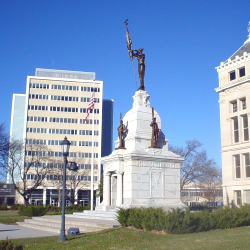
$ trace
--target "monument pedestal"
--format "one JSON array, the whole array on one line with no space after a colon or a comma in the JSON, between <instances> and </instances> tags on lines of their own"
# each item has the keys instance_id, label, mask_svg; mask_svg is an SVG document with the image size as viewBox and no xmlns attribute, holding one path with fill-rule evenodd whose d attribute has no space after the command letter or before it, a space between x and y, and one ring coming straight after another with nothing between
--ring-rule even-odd
<instances>
[{"instance_id":1,"label":"monument pedestal","mask_svg":"<svg viewBox=\"0 0 250 250\"><path fill-rule=\"evenodd\" d=\"M131 110L127 112L123 119L123 123L126 127L124 138L125 149L117 149L113 151L111 155L102 158L102 162L104 169L104 186L103 191L104 195L102 204L96 207L96 210L108 210L119 207L125 208L138 207L162 207L166 209L184 206L180 199L180 168L183 158L169 151L168 150L168 142L161 130L160 133L157 144L157 148L151 148L152 129L150 126L152 119L152 110L150 107L148 92L140 90L135 93L133 106ZM159 129L161 129L161 121L159 115L155 111L154 116L158 125ZM116 141L114 146L118 147L119 141Z\"/></svg>"}]
</instances>

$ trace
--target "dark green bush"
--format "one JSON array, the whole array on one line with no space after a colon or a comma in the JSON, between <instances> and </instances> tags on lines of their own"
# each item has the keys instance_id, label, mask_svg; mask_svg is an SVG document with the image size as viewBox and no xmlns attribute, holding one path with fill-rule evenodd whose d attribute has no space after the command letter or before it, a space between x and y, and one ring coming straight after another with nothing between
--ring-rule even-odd
<instances>
[{"instance_id":1,"label":"dark green bush","mask_svg":"<svg viewBox=\"0 0 250 250\"><path fill-rule=\"evenodd\" d=\"M129 209L129 214L127 224L129 226L133 226L137 228L142 229L142 219L143 215L142 212L142 208L132 208L134 209Z\"/></svg>"},{"instance_id":2,"label":"dark green bush","mask_svg":"<svg viewBox=\"0 0 250 250\"><path fill-rule=\"evenodd\" d=\"M7 206L6 205L3 205L1 206L0 207L1 212L3 210L9 210Z\"/></svg>"},{"instance_id":3,"label":"dark green bush","mask_svg":"<svg viewBox=\"0 0 250 250\"><path fill-rule=\"evenodd\" d=\"M118 222L123 226L128 226L127 221L128 221L129 213L129 209L126 209L120 208L117 213L118 214L117 217Z\"/></svg>"},{"instance_id":4,"label":"dark green bush","mask_svg":"<svg viewBox=\"0 0 250 250\"><path fill-rule=\"evenodd\" d=\"M165 212L160 208L140 208L120 209L118 212L118 219L119 223L123 226L133 226L140 229L153 230L164 230L168 233L177 234L181 234L199 232L208 231L214 229L222 229L246 226L250 226L250 203L234 209L226 207L217 209L213 212L207 209L199 212L190 212L189 208L185 209L178 208Z\"/></svg>"},{"instance_id":5,"label":"dark green bush","mask_svg":"<svg viewBox=\"0 0 250 250\"><path fill-rule=\"evenodd\" d=\"M212 213L208 210L203 210L205 211L195 212L187 212L183 219L182 228L182 232L179 233L190 233L208 231L212 229L213 229L213 224L211 223L212 219Z\"/></svg>"},{"instance_id":6,"label":"dark green bush","mask_svg":"<svg viewBox=\"0 0 250 250\"><path fill-rule=\"evenodd\" d=\"M188 211L187 210L180 208L176 208L178 209L173 209L169 211L166 215L165 224L165 230L169 233L174 233L176 234L183 233L183 225L182 227L183 221L185 216Z\"/></svg>"},{"instance_id":7,"label":"dark green bush","mask_svg":"<svg viewBox=\"0 0 250 250\"><path fill-rule=\"evenodd\" d=\"M148 208L142 208L142 219L141 224L142 228L148 230L146 231L155 230L160 231L164 229L166 215L162 208L154 208L150 207Z\"/></svg>"},{"instance_id":8,"label":"dark green bush","mask_svg":"<svg viewBox=\"0 0 250 250\"><path fill-rule=\"evenodd\" d=\"M20 207L18 214L22 216L26 216L30 217L35 216L41 216L45 215L45 207L41 206L34 206L30 205L26 207Z\"/></svg>"},{"instance_id":9,"label":"dark green bush","mask_svg":"<svg viewBox=\"0 0 250 250\"><path fill-rule=\"evenodd\" d=\"M10 208L10 210L18 210L21 208L19 207L24 207L24 205L16 204L14 206L13 204Z\"/></svg>"},{"instance_id":10,"label":"dark green bush","mask_svg":"<svg viewBox=\"0 0 250 250\"><path fill-rule=\"evenodd\" d=\"M0 243L0 249L3 250L23 250L23 248L21 244L16 245L12 245L14 244L10 241L12 240L5 239L7 240L1 240Z\"/></svg>"}]
</instances>

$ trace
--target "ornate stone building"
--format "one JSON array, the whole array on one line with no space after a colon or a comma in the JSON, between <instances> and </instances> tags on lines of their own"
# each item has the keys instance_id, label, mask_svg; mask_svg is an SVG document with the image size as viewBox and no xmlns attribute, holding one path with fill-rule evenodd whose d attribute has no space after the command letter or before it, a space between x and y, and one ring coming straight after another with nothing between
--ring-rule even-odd
<instances>
[{"instance_id":1,"label":"ornate stone building","mask_svg":"<svg viewBox=\"0 0 250 250\"><path fill-rule=\"evenodd\" d=\"M250 25L248 29L249 33L248 38L238 50L224 62L221 62L220 66L216 67L218 73L219 87L215 89L219 96L220 118L221 142L222 164L222 169L223 203L230 206L239 205L246 203L250 203L250 159L249 155L250 151L249 130L250 98Z\"/></svg>"}]
</instances>

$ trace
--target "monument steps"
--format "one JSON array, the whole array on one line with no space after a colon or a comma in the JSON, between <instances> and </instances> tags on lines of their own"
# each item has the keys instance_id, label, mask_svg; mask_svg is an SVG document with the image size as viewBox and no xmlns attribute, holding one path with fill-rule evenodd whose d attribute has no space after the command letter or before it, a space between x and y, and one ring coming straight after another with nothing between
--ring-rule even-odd
<instances>
[{"instance_id":1,"label":"monument steps","mask_svg":"<svg viewBox=\"0 0 250 250\"><path fill-rule=\"evenodd\" d=\"M86 218L82 216L78 215L77 216L71 215L66 214L65 219L65 232L67 235L67 230L71 227L79 228L80 233L83 233L103 230L105 229L119 227L120 225L117 221L110 219L105 218L105 219L101 218L101 219ZM36 217L32 217L32 219L27 219L26 218L24 222L16 222L21 226L37 229L46 231L53 232L60 234L61 220L61 215L50 215L52 216L45 215L47 216Z\"/></svg>"},{"instance_id":2,"label":"monument steps","mask_svg":"<svg viewBox=\"0 0 250 250\"><path fill-rule=\"evenodd\" d=\"M117 214L115 209L107 211L96 211L98 210L93 211L89 210L85 210L82 214L82 212L74 212L73 215L68 215L66 216L73 217L83 218L90 219L108 220L114 220L114 222L117 218Z\"/></svg>"}]
</instances>

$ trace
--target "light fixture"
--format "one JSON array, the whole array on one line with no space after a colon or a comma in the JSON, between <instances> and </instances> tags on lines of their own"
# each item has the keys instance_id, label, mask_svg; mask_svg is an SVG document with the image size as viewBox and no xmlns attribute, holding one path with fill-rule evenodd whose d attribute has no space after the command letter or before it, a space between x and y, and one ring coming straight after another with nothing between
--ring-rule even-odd
<instances>
[{"instance_id":1,"label":"light fixture","mask_svg":"<svg viewBox=\"0 0 250 250\"><path fill-rule=\"evenodd\" d=\"M64 156L68 156L69 152L69 150L71 143L68 141L66 135L65 137L61 144L62 148L63 157Z\"/></svg>"}]
</instances>

